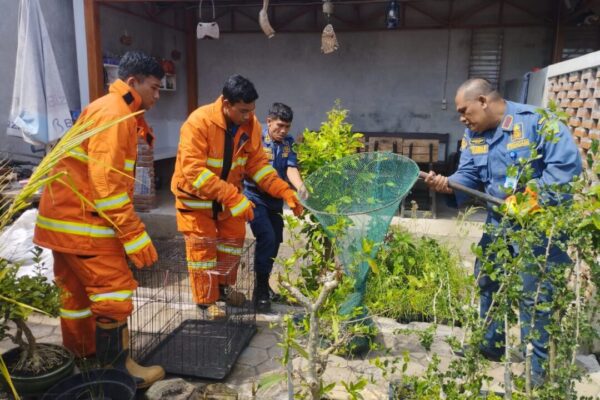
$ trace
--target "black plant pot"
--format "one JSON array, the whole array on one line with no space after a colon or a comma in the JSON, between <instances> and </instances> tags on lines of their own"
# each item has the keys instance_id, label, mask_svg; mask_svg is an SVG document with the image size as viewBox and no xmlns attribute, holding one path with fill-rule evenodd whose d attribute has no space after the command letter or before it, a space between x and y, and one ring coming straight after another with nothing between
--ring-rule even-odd
<instances>
[{"instance_id":1,"label":"black plant pot","mask_svg":"<svg viewBox=\"0 0 600 400\"><path fill-rule=\"evenodd\" d=\"M69 400L73 399L84 400L132 400L135 398L136 386L134 379L127 373L123 371L115 369L95 369L74 375L58 383L45 393L42 400Z\"/></svg>"},{"instance_id":2,"label":"black plant pot","mask_svg":"<svg viewBox=\"0 0 600 400\"><path fill-rule=\"evenodd\" d=\"M36 375L19 374L18 372L10 373L11 380L15 388L20 395L36 395L44 393L50 387L58 382L62 379L72 374L74 367L74 357L70 351L63 347L55 344L39 343L38 347L51 347L58 348L64 352L64 362L50 371ZM9 367L12 362L18 358L20 353L19 348L14 348L2 354L3 359ZM0 381L7 390L8 386L0 375Z\"/></svg>"}]
</instances>

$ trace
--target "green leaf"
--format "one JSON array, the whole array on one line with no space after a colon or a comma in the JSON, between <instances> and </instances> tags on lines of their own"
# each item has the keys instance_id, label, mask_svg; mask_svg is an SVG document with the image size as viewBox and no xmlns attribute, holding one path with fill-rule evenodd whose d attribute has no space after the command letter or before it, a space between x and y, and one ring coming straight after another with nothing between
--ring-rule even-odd
<instances>
[{"instance_id":1,"label":"green leaf","mask_svg":"<svg viewBox=\"0 0 600 400\"><path fill-rule=\"evenodd\" d=\"M293 349L299 353L303 358L308 359L309 357L309 356L306 350L295 341L292 341L290 344Z\"/></svg>"},{"instance_id":2,"label":"green leaf","mask_svg":"<svg viewBox=\"0 0 600 400\"><path fill-rule=\"evenodd\" d=\"M258 390L265 390L287 379L287 375L284 373L275 373L277 374L272 374L265 376L259 381L258 386Z\"/></svg>"}]
</instances>

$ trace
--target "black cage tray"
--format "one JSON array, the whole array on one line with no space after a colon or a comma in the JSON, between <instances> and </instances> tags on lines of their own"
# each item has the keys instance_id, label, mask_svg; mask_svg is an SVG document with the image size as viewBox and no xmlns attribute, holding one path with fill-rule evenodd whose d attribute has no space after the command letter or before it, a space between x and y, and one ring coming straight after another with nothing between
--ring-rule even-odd
<instances>
[{"instance_id":1,"label":"black cage tray","mask_svg":"<svg viewBox=\"0 0 600 400\"><path fill-rule=\"evenodd\" d=\"M256 324L231 324L226 321L194 320L189 319L182 322L180 326L161 340L156 347L143 358L145 365L161 365L167 373L214 379L222 379L227 376L242 351L246 347L256 331Z\"/></svg>"}]
</instances>

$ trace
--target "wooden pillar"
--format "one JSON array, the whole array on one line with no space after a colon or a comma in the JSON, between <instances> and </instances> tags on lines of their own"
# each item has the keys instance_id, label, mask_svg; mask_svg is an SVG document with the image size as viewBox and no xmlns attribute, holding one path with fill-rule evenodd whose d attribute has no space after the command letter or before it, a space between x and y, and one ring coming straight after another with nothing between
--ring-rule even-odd
<instances>
[{"instance_id":1,"label":"wooden pillar","mask_svg":"<svg viewBox=\"0 0 600 400\"><path fill-rule=\"evenodd\" d=\"M186 18L186 65L187 87L187 96L188 114L194 111L198 106L198 94L197 59L197 49L196 26L197 22L195 9L186 10L185 20Z\"/></svg>"},{"instance_id":2,"label":"wooden pillar","mask_svg":"<svg viewBox=\"0 0 600 400\"><path fill-rule=\"evenodd\" d=\"M99 7L97 0L84 0L84 9L87 52L88 75L89 83L89 101L91 102L104 94L104 78L103 67L100 32Z\"/></svg>"},{"instance_id":3,"label":"wooden pillar","mask_svg":"<svg viewBox=\"0 0 600 400\"><path fill-rule=\"evenodd\" d=\"M554 24L555 22L554 37L552 55L552 63L556 63L562 61L562 54L564 46L564 28L562 22L562 0L555 0L555 17Z\"/></svg>"}]
</instances>

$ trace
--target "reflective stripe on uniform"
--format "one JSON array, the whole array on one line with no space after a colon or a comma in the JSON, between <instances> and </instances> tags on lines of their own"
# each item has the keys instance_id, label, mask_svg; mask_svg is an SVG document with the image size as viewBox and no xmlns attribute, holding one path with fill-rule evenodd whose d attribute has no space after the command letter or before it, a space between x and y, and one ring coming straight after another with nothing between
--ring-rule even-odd
<instances>
[{"instance_id":1,"label":"reflective stripe on uniform","mask_svg":"<svg viewBox=\"0 0 600 400\"><path fill-rule=\"evenodd\" d=\"M217 251L237 256L241 255L243 250L242 247L234 246L230 246L222 244L218 244L217 247Z\"/></svg>"},{"instance_id":2,"label":"reflective stripe on uniform","mask_svg":"<svg viewBox=\"0 0 600 400\"><path fill-rule=\"evenodd\" d=\"M71 157L72 157L82 162L87 163L89 158L85 150L80 146L78 146L74 148L70 150L69 150L67 154Z\"/></svg>"},{"instance_id":3,"label":"reflective stripe on uniform","mask_svg":"<svg viewBox=\"0 0 600 400\"><path fill-rule=\"evenodd\" d=\"M247 157L239 157L239 158L235 160L232 164L232 168L234 168L238 166L243 167L246 165L247 161Z\"/></svg>"},{"instance_id":4,"label":"reflective stripe on uniform","mask_svg":"<svg viewBox=\"0 0 600 400\"><path fill-rule=\"evenodd\" d=\"M248 199L244 197L240 202L233 207L231 209L231 213L233 216L237 216L243 212L243 210L250 206Z\"/></svg>"},{"instance_id":5,"label":"reflective stripe on uniform","mask_svg":"<svg viewBox=\"0 0 600 400\"><path fill-rule=\"evenodd\" d=\"M270 165L266 165L253 175L252 179L257 183L258 183L267 175L271 173L275 173L276 172L274 168Z\"/></svg>"},{"instance_id":6,"label":"reflective stripe on uniform","mask_svg":"<svg viewBox=\"0 0 600 400\"><path fill-rule=\"evenodd\" d=\"M146 231L145 231L134 239L125 243L124 246L126 253L129 254L135 253L148 244L152 242Z\"/></svg>"},{"instance_id":7,"label":"reflective stripe on uniform","mask_svg":"<svg viewBox=\"0 0 600 400\"><path fill-rule=\"evenodd\" d=\"M86 308L77 310L72 310L60 308L59 310L59 314L61 318L66 319L82 319L87 318L92 316L92 312L91 312L90 308Z\"/></svg>"},{"instance_id":8,"label":"reflective stripe on uniform","mask_svg":"<svg viewBox=\"0 0 600 400\"><path fill-rule=\"evenodd\" d=\"M210 177L215 176L213 172L207 169L204 169L198 176L193 183L194 188L200 188Z\"/></svg>"},{"instance_id":9,"label":"reflective stripe on uniform","mask_svg":"<svg viewBox=\"0 0 600 400\"><path fill-rule=\"evenodd\" d=\"M125 159L124 170L128 172L132 172L134 169L135 164L135 160L127 159Z\"/></svg>"},{"instance_id":10,"label":"reflective stripe on uniform","mask_svg":"<svg viewBox=\"0 0 600 400\"><path fill-rule=\"evenodd\" d=\"M130 299L133 295L133 290L119 290L121 291L110 292L95 294L89 296L90 300L94 302L109 301L126 301Z\"/></svg>"},{"instance_id":11,"label":"reflective stripe on uniform","mask_svg":"<svg viewBox=\"0 0 600 400\"><path fill-rule=\"evenodd\" d=\"M217 266L217 262L216 257L215 259L204 261L189 261L187 262L188 268L193 270L196 269L209 269L214 268Z\"/></svg>"},{"instance_id":12,"label":"reflective stripe on uniform","mask_svg":"<svg viewBox=\"0 0 600 400\"><path fill-rule=\"evenodd\" d=\"M186 200L180 199L181 203L190 208L195 209L211 209L212 207L212 201L198 200Z\"/></svg>"},{"instance_id":13,"label":"reflective stripe on uniform","mask_svg":"<svg viewBox=\"0 0 600 400\"><path fill-rule=\"evenodd\" d=\"M208 158L207 161L207 165L213 167L219 168L223 166L223 159L213 158Z\"/></svg>"},{"instance_id":14,"label":"reflective stripe on uniform","mask_svg":"<svg viewBox=\"0 0 600 400\"><path fill-rule=\"evenodd\" d=\"M94 201L97 210L100 211L111 210L116 209L131 202L127 193L122 193L113 196L100 199Z\"/></svg>"},{"instance_id":15,"label":"reflective stripe on uniform","mask_svg":"<svg viewBox=\"0 0 600 400\"><path fill-rule=\"evenodd\" d=\"M110 238L115 236L114 229L107 227L75 222L63 221L49 218L38 215L36 225L41 228L53 231L78 235L103 238Z\"/></svg>"}]
</instances>

